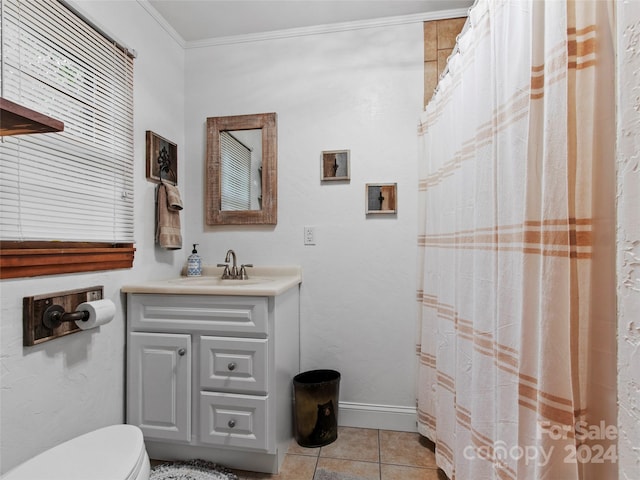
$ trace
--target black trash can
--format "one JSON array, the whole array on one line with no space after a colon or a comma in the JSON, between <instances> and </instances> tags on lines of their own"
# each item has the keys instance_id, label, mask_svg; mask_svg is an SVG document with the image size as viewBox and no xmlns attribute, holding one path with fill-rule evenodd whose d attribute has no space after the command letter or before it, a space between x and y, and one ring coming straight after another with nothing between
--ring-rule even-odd
<instances>
[{"instance_id":1,"label":"black trash can","mask_svg":"<svg viewBox=\"0 0 640 480\"><path fill-rule=\"evenodd\" d=\"M313 370L296 375L293 380L294 394L294 418L295 438L298 444L304 447L320 447L331 443L337 439L338 408L340 376L339 372L332 370Z\"/></svg>"}]
</instances>

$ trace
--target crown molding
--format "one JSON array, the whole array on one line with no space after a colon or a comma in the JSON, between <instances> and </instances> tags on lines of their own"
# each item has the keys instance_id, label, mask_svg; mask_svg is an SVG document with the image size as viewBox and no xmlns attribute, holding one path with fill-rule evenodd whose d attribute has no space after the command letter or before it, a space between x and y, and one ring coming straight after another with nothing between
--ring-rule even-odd
<instances>
[{"instance_id":1,"label":"crown molding","mask_svg":"<svg viewBox=\"0 0 640 480\"><path fill-rule=\"evenodd\" d=\"M453 9L440 11L382 18L305 27L279 30L275 31L213 38L195 41L186 41L184 48L189 49L245 43L305 36L381 27L400 25L404 24L463 17L468 16L468 9ZM137 1L148 3L146 0ZM155 11L156 16L160 15ZM169 28L173 29L167 24Z\"/></svg>"},{"instance_id":2,"label":"crown molding","mask_svg":"<svg viewBox=\"0 0 640 480\"><path fill-rule=\"evenodd\" d=\"M149 2L148 0L137 0L138 4L172 37L176 43L184 49L187 48L188 43L166 20Z\"/></svg>"}]
</instances>

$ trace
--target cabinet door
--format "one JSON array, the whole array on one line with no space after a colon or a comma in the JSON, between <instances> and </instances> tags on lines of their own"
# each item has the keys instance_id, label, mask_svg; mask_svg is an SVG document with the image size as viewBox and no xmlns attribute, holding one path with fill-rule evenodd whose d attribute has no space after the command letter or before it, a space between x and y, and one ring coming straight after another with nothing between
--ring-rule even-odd
<instances>
[{"instance_id":1,"label":"cabinet door","mask_svg":"<svg viewBox=\"0 0 640 480\"><path fill-rule=\"evenodd\" d=\"M139 426L147 438L190 442L191 438L191 336L182 334L162 334L133 332L129 335L127 369L127 423Z\"/></svg>"}]
</instances>

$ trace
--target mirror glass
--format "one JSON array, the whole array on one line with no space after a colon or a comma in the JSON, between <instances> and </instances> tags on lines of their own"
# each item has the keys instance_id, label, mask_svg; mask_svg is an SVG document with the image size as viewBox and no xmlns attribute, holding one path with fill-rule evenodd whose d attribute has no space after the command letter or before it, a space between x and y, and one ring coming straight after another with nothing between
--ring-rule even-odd
<instances>
[{"instance_id":1,"label":"mirror glass","mask_svg":"<svg viewBox=\"0 0 640 480\"><path fill-rule=\"evenodd\" d=\"M258 129L244 130L220 131L221 178L221 211L261 210L262 196L261 174L262 166L262 130Z\"/></svg>"},{"instance_id":2,"label":"mirror glass","mask_svg":"<svg viewBox=\"0 0 640 480\"><path fill-rule=\"evenodd\" d=\"M251 224L277 224L277 158L276 113L207 118L207 134L206 217L208 225Z\"/></svg>"}]
</instances>

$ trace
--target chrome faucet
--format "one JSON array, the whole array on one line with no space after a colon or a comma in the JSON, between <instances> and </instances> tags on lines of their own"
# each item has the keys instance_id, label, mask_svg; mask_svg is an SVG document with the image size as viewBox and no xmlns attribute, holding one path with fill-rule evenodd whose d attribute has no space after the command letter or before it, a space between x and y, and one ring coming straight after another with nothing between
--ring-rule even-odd
<instances>
[{"instance_id":1,"label":"chrome faucet","mask_svg":"<svg viewBox=\"0 0 640 480\"><path fill-rule=\"evenodd\" d=\"M253 264L242 264L239 271L237 265L237 261L235 252L231 249L229 249L226 254L225 259L225 263L217 265L220 267L225 267L221 279L236 279L245 280L249 278L246 272L246 267L253 267ZM232 262L231 269L229 266L229 262Z\"/></svg>"},{"instance_id":2,"label":"chrome faucet","mask_svg":"<svg viewBox=\"0 0 640 480\"><path fill-rule=\"evenodd\" d=\"M230 270L230 275L232 279L234 279L238 278L238 272L236 260L236 255L234 251L230 249L226 252L225 262L228 264L232 258L232 266Z\"/></svg>"}]
</instances>

